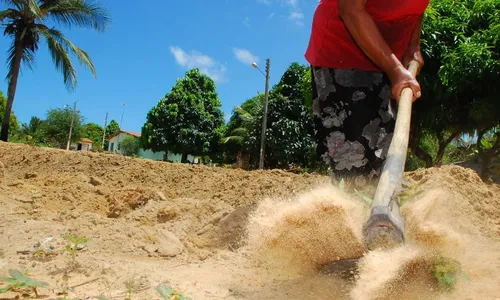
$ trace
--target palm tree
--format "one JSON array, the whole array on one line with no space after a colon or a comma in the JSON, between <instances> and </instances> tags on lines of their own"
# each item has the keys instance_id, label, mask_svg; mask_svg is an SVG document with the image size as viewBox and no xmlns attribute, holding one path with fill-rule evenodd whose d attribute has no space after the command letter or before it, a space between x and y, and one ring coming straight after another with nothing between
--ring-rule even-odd
<instances>
[{"instance_id":1,"label":"palm tree","mask_svg":"<svg viewBox=\"0 0 500 300\"><path fill-rule=\"evenodd\" d=\"M30 69L34 67L35 54L39 47L40 39L44 38L57 70L62 72L65 84L68 90L72 91L77 85L76 71L70 59L70 53L74 54L82 65L87 66L96 78L96 72L94 66L88 54L68 40L59 30L45 25L50 21L70 27L74 26L92 28L98 31L104 31L109 23L109 18L106 11L101 7L86 0L0 0L11 7L0 12L0 21L5 29L3 34L12 37L12 44L8 51L7 61L9 69L7 76L8 84L8 99L0 135L0 140L8 141L9 120L17 86L18 78L22 62Z\"/></svg>"}]
</instances>

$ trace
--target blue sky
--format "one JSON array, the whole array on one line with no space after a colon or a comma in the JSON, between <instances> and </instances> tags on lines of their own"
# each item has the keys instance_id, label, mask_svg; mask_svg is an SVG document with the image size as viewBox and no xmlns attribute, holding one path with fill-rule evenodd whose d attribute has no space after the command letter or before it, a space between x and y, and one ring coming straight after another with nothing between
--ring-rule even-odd
<instances>
[{"instance_id":1,"label":"blue sky","mask_svg":"<svg viewBox=\"0 0 500 300\"><path fill-rule=\"evenodd\" d=\"M148 111L171 89L177 78L182 77L189 68L197 67L215 80L226 119L230 116L232 108L260 92L264 92L265 77L250 65L255 60L264 71L266 57L271 59L271 85L277 82L291 62L306 63L304 55L309 39L312 17L319 0L144 0L145 5L138 5L138 1L99 0L101 4L108 9L113 21L107 32L99 33L91 30L60 28L74 43L89 53L97 70L96 79L74 59L78 74L78 87L72 94L64 87L62 75L57 72L48 53L46 44L42 43L37 55L34 71L24 68L20 77L13 111L21 122L28 122L31 116L45 117L47 109L73 104L75 100L87 122L94 122L104 126L105 114L119 122L124 103L123 129L140 132ZM7 73L5 58L11 40L3 35L0 39L0 49L4 49L0 71L3 79ZM0 90L7 94L7 80L0 80Z\"/></svg>"}]
</instances>

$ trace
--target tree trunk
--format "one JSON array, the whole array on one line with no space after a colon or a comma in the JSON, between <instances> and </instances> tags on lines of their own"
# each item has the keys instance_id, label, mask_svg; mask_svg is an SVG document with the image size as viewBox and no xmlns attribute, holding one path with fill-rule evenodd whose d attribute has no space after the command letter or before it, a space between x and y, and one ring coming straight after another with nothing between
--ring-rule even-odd
<instances>
[{"instance_id":1,"label":"tree trunk","mask_svg":"<svg viewBox=\"0 0 500 300\"><path fill-rule=\"evenodd\" d=\"M16 91L18 78L21 64L22 54L22 42L16 36L15 47L15 53L11 72L11 76L9 79L8 93L8 97L6 106L0 134L0 140L7 142L9 133L10 125L10 120L12 108Z\"/></svg>"},{"instance_id":2,"label":"tree trunk","mask_svg":"<svg viewBox=\"0 0 500 300\"><path fill-rule=\"evenodd\" d=\"M500 132L496 133L497 137L496 141L492 148L485 151L482 149L481 144L481 140L484 135L484 131L478 134L477 146L479 154L482 160L481 174L480 175L481 179L486 180L488 179L489 173L489 168L492 160L494 156L499 154L500 150Z\"/></svg>"},{"instance_id":3,"label":"tree trunk","mask_svg":"<svg viewBox=\"0 0 500 300\"><path fill-rule=\"evenodd\" d=\"M416 157L425 162L426 168L431 168L433 165L433 161L432 156L423 150L417 145L418 141L419 140L415 140L410 143L410 148L415 155Z\"/></svg>"},{"instance_id":4,"label":"tree trunk","mask_svg":"<svg viewBox=\"0 0 500 300\"><path fill-rule=\"evenodd\" d=\"M441 166L442 161L446 148L453 140L459 133L459 131L452 133L449 138L445 140L444 137L441 136L438 138L439 142L439 146L438 150L434 164L434 166L438 167Z\"/></svg>"},{"instance_id":5,"label":"tree trunk","mask_svg":"<svg viewBox=\"0 0 500 300\"><path fill-rule=\"evenodd\" d=\"M183 151L181 159L181 163L187 163L188 161L188 154L184 152Z\"/></svg>"}]
</instances>

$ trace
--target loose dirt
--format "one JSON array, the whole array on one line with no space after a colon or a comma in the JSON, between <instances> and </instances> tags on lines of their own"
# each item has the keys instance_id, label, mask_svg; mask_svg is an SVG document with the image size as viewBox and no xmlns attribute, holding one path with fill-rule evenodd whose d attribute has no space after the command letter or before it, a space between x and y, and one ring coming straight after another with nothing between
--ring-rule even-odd
<instances>
[{"instance_id":1,"label":"loose dirt","mask_svg":"<svg viewBox=\"0 0 500 300\"><path fill-rule=\"evenodd\" d=\"M401 195L408 241L405 246L389 251L374 251L361 258L359 271L350 277L320 274L316 269L325 263L362 255L361 227L369 212L368 204L354 194L347 194L334 187L325 176L305 174L298 175L281 171L248 171L186 165L127 158L109 154L75 152L0 143L0 277L8 276L8 269L26 270L32 278L48 282L51 287L38 289L42 299L56 299L66 293L69 299L89 299L101 295L114 299L125 299L128 285L133 293L131 299L160 299L154 288L163 282L195 299L500 299L500 186L482 182L474 171L455 166L422 170L405 174L412 186ZM439 256L461 265L462 273L453 291L443 291L431 273ZM77 251L76 265L73 269L63 234L86 235L90 240ZM1 299L13 299L24 292L26 299L33 299L33 294L23 289L0 295Z\"/></svg>"}]
</instances>

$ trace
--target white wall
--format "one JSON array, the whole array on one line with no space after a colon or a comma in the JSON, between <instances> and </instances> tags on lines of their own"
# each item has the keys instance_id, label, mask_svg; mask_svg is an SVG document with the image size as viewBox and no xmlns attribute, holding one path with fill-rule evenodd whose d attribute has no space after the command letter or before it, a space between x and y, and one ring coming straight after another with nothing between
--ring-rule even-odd
<instances>
[{"instance_id":1,"label":"white wall","mask_svg":"<svg viewBox=\"0 0 500 300\"><path fill-rule=\"evenodd\" d=\"M139 152L138 157L149 159L157 161L163 161L165 153L164 151L158 152L154 152L150 150L145 150L140 148ZM122 149L118 150L118 146L119 142L123 141L125 137L126 137L131 135L125 133L121 133L109 140L108 151L112 152L116 152L122 154L121 150ZM181 154L168 153L168 158L167 160L175 162L181 162L182 156ZM192 155L188 155L188 161L197 163L198 160Z\"/></svg>"},{"instance_id":2,"label":"white wall","mask_svg":"<svg viewBox=\"0 0 500 300\"><path fill-rule=\"evenodd\" d=\"M92 144L82 143L81 142L82 146L82 147L80 151L90 151L92 148Z\"/></svg>"},{"instance_id":3,"label":"white wall","mask_svg":"<svg viewBox=\"0 0 500 300\"><path fill-rule=\"evenodd\" d=\"M130 136L130 135L125 133L121 133L117 135L110 140L109 139L108 151L112 152L116 152L122 154L121 150L118 150L119 143L123 141L125 137Z\"/></svg>"}]
</instances>

